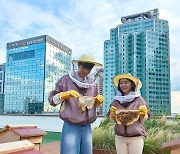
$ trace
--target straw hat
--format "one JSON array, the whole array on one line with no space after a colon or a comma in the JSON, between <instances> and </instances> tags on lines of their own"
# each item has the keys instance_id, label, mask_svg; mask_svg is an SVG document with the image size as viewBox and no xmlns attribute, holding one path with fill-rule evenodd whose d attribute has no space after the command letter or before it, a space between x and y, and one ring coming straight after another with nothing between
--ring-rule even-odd
<instances>
[{"instance_id":1,"label":"straw hat","mask_svg":"<svg viewBox=\"0 0 180 154\"><path fill-rule=\"evenodd\" d=\"M134 82L135 85L137 90L139 90L142 86L142 85L141 81L137 78L133 76L129 73L127 74L122 74L116 75L113 79L113 83L117 88L118 86L120 78L121 79L125 79L123 78L128 79Z\"/></svg>"},{"instance_id":2,"label":"straw hat","mask_svg":"<svg viewBox=\"0 0 180 154\"><path fill-rule=\"evenodd\" d=\"M84 54L78 59L80 60L73 60L72 63L76 63L80 62L85 63L90 63L95 65L96 66L102 66L102 64L101 64L96 61L94 56L90 54Z\"/></svg>"}]
</instances>

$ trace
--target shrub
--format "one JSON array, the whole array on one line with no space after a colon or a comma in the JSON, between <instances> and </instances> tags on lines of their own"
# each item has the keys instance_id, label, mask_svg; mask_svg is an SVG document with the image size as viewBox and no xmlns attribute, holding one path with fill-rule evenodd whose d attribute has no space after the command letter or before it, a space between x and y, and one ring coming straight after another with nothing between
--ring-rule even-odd
<instances>
[{"instance_id":1,"label":"shrub","mask_svg":"<svg viewBox=\"0 0 180 154\"><path fill-rule=\"evenodd\" d=\"M105 119L100 125L100 127L93 129L93 146L97 148L108 149L115 149L115 144L114 137L115 139L114 130L114 123L110 121L107 119Z\"/></svg>"},{"instance_id":2,"label":"shrub","mask_svg":"<svg viewBox=\"0 0 180 154\"><path fill-rule=\"evenodd\" d=\"M163 143L168 141L174 139L180 138L180 121L179 117L176 117L170 122L169 123L166 117L155 116L157 117L153 117L149 120L145 122L145 128L148 134L144 141L144 150L143 154L169 154L169 151L167 150L162 150L161 147ZM107 119L105 119L104 122L102 122L98 128L93 129L93 146L97 148L110 149L115 149L115 142L114 127L114 123Z\"/></svg>"}]
</instances>

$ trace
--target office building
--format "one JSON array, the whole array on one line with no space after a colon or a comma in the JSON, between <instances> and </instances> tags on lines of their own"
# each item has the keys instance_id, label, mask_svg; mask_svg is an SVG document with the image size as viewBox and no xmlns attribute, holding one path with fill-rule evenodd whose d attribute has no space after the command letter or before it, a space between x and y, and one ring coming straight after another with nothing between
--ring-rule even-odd
<instances>
[{"instance_id":1,"label":"office building","mask_svg":"<svg viewBox=\"0 0 180 154\"><path fill-rule=\"evenodd\" d=\"M59 78L66 74L70 70L72 50L66 46L51 37L47 35L39 36L18 41L7 43L7 55L6 59L5 80L5 96L4 113L19 113L36 114L40 114L44 112L48 112L52 111L54 112L58 111L58 107L56 108L50 106L48 102L48 95L51 90L55 88L55 84Z\"/></svg>"},{"instance_id":2,"label":"office building","mask_svg":"<svg viewBox=\"0 0 180 154\"><path fill-rule=\"evenodd\" d=\"M155 9L149 11L131 15L122 17L121 19L122 23L115 28L110 29L110 40L106 40L104 43L104 94L105 98L104 113L108 112L109 106L115 94L113 85L112 84L112 80L114 76L120 73L130 73L135 76L139 78L142 82L143 86L140 92L147 102L150 109L153 114L166 114L170 115L171 110L170 81L170 62L169 39L169 30L168 21L159 18L159 9Z\"/></svg>"},{"instance_id":3,"label":"office building","mask_svg":"<svg viewBox=\"0 0 180 154\"><path fill-rule=\"evenodd\" d=\"M103 68L102 68L98 71L97 75L95 75L97 86L98 84L98 90L99 94L103 95ZM97 108L96 111L96 112L98 116L102 116L103 114L103 104L102 106Z\"/></svg>"},{"instance_id":4,"label":"office building","mask_svg":"<svg viewBox=\"0 0 180 154\"><path fill-rule=\"evenodd\" d=\"M3 63L4 64L0 64L0 114L3 114L4 112L4 88L5 74L5 64Z\"/></svg>"}]
</instances>

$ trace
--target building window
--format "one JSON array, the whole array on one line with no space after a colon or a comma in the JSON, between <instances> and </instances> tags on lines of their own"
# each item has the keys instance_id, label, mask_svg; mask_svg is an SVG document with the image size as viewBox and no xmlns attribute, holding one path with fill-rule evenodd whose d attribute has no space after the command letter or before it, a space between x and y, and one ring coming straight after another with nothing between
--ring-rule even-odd
<instances>
[{"instance_id":1,"label":"building window","mask_svg":"<svg viewBox=\"0 0 180 154\"><path fill-rule=\"evenodd\" d=\"M8 55L8 62L20 60L32 58L36 57L35 56L35 50L29 50L31 51L26 51L17 53L11 54Z\"/></svg>"}]
</instances>

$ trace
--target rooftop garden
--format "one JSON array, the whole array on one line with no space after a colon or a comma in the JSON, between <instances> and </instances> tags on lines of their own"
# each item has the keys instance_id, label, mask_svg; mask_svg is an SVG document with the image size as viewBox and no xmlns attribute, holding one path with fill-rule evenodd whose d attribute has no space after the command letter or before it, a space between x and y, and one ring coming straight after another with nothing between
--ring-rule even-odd
<instances>
[{"instance_id":1,"label":"rooftop garden","mask_svg":"<svg viewBox=\"0 0 180 154\"><path fill-rule=\"evenodd\" d=\"M158 116L154 116L149 120L145 122L145 128L148 134L144 142L144 149L143 154L167 154L171 153L167 150L160 149L163 143L173 139L177 139L180 138L180 117L177 116L170 120L166 120L168 119L165 117ZM101 123L101 125L97 128L93 129L93 144L94 148L104 149L115 150L115 143L114 126L114 122L112 122L108 119L105 120L105 121Z\"/></svg>"}]
</instances>

